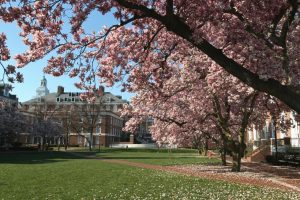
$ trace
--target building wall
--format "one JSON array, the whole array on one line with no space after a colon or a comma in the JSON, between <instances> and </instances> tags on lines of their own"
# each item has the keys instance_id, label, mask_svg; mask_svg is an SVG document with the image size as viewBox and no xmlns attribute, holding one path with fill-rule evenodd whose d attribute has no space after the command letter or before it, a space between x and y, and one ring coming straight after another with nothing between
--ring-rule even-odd
<instances>
[{"instance_id":1,"label":"building wall","mask_svg":"<svg viewBox=\"0 0 300 200\"><path fill-rule=\"evenodd\" d=\"M288 127L284 130L279 127L280 122L276 122L277 126L276 127L276 134L278 141L279 145L287 143L287 140L290 140L291 145L300 147L300 131L299 127L300 127L299 123L295 121L293 113L289 112L290 113L282 113L282 119L286 120L291 122L290 126L286 126ZM253 125L248 129L247 140L247 144L252 144L257 147L265 143L271 143L271 140L274 140L275 136L275 129L274 124L270 116L266 121L265 126L259 129ZM286 138L291 138L289 139L284 139Z\"/></svg>"},{"instance_id":2,"label":"building wall","mask_svg":"<svg viewBox=\"0 0 300 200\"><path fill-rule=\"evenodd\" d=\"M65 121L74 109L75 109L79 116L84 112L84 107L88 105L88 104L80 99L80 93L76 92L65 92L63 87L59 86L56 93L50 93L45 96L40 96L23 103L22 110L25 113L30 113L33 117L38 110L42 110L45 112L45 116L51 116L51 119L61 123L66 127L66 123ZM93 145L96 145L107 146L111 145L111 143L120 141L120 136L122 132L124 121L120 116L119 110L126 101L121 98L120 96L116 96L110 93L105 93L103 88L103 95L100 100L98 97L95 104L97 110L93 112L97 113L97 127L95 127L94 132ZM85 138L78 136L74 130L70 132L69 140L69 144L72 145L86 146L88 144ZM79 133L88 137L88 130L81 129L83 130Z\"/></svg>"}]
</instances>

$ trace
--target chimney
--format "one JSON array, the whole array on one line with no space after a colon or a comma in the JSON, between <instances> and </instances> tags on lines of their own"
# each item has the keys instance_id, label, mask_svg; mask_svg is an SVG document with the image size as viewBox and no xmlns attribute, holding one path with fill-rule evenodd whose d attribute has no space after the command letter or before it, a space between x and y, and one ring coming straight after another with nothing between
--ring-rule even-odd
<instances>
[{"instance_id":1,"label":"chimney","mask_svg":"<svg viewBox=\"0 0 300 200\"><path fill-rule=\"evenodd\" d=\"M99 93L104 94L105 90L104 86L99 86Z\"/></svg>"},{"instance_id":2,"label":"chimney","mask_svg":"<svg viewBox=\"0 0 300 200\"><path fill-rule=\"evenodd\" d=\"M104 93L105 89L104 86L99 86L99 90Z\"/></svg>"},{"instance_id":3,"label":"chimney","mask_svg":"<svg viewBox=\"0 0 300 200\"><path fill-rule=\"evenodd\" d=\"M57 91L57 96L59 96L64 93L64 87L60 86L58 86Z\"/></svg>"}]
</instances>

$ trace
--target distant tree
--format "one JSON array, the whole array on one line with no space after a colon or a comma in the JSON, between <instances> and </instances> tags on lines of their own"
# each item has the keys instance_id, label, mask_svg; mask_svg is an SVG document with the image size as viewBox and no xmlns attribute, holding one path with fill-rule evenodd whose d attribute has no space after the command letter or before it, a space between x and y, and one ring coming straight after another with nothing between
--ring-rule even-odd
<instances>
[{"instance_id":1,"label":"distant tree","mask_svg":"<svg viewBox=\"0 0 300 200\"><path fill-rule=\"evenodd\" d=\"M87 141L89 148L90 152L92 149L93 143L94 143L93 139L96 132L97 127L100 125L99 123L101 119L101 114L104 98L103 100L102 96L98 96L98 98L95 98L94 101L89 102L85 101L79 104L74 104L71 109L69 117L70 117L69 121L70 129L73 133L74 132L79 136L83 138ZM99 148L100 146L100 140L99 142Z\"/></svg>"},{"instance_id":2,"label":"distant tree","mask_svg":"<svg viewBox=\"0 0 300 200\"><path fill-rule=\"evenodd\" d=\"M34 136L42 138L41 139L41 150L47 150L47 148L50 144L50 140L51 141L55 142L57 138L63 135L62 129L62 125L60 123L50 119L42 120L37 119L34 123L33 126L33 132Z\"/></svg>"},{"instance_id":3,"label":"distant tree","mask_svg":"<svg viewBox=\"0 0 300 200\"><path fill-rule=\"evenodd\" d=\"M32 124L32 130L31 134L36 137L39 137L40 139L41 150L46 150L47 145L50 139L53 140L58 137L61 137L63 134L63 128L61 122L56 119L56 115L59 109L54 105L47 105L43 98L41 98L41 102L37 102L31 106L33 107L33 108L31 112L32 113L34 118Z\"/></svg>"},{"instance_id":4,"label":"distant tree","mask_svg":"<svg viewBox=\"0 0 300 200\"><path fill-rule=\"evenodd\" d=\"M59 117L62 121L63 130L64 134L64 146L65 150L67 150L69 146L69 140L70 134L72 130L72 126L71 128L72 122L72 110L74 109L68 109L64 108L59 114L60 115Z\"/></svg>"},{"instance_id":5,"label":"distant tree","mask_svg":"<svg viewBox=\"0 0 300 200\"><path fill-rule=\"evenodd\" d=\"M1 103L0 101L0 146L5 145L11 145L16 142L17 142L18 136L19 134L24 132L28 129L28 125L25 116L21 114L18 110L16 105L11 105L7 103L2 101Z\"/></svg>"}]
</instances>

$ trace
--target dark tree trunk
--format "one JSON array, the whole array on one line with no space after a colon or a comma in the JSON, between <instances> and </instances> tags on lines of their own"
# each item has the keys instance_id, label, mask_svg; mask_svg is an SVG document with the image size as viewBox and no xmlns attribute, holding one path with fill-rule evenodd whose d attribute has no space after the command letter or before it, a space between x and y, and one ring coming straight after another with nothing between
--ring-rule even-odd
<instances>
[{"instance_id":1,"label":"dark tree trunk","mask_svg":"<svg viewBox=\"0 0 300 200\"><path fill-rule=\"evenodd\" d=\"M208 150L208 139L205 139L204 150L204 155L207 156Z\"/></svg>"},{"instance_id":2,"label":"dark tree trunk","mask_svg":"<svg viewBox=\"0 0 300 200\"><path fill-rule=\"evenodd\" d=\"M69 134L68 132L64 139L64 145L65 151L67 151L69 143Z\"/></svg>"},{"instance_id":3,"label":"dark tree trunk","mask_svg":"<svg viewBox=\"0 0 300 200\"><path fill-rule=\"evenodd\" d=\"M227 165L226 157L227 151L227 143L225 139L223 139L223 143L220 151L221 155L221 157L222 165L225 166Z\"/></svg>"},{"instance_id":4,"label":"dark tree trunk","mask_svg":"<svg viewBox=\"0 0 300 200\"><path fill-rule=\"evenodd\" d=\"M240 142L242 143L235 143L233 148L232 155L232 171L235 172L240 172L241 166L241 160L244 155L244 152L246 148L246 144L245 146L244 142Z\"/></svg>"},{"instance_id":5,"label":"dark tree trunk","mask_svg":"<svg viewBox=\"0 0 300 200\"><path fill-rule=\"evenodd\" d=\"M92 151L93 139L93 128L90 132L90 135L88 141L89 147L89 151Z\"/></svg>"},{"instance_id":6,"label":"dark tree trunk","mask_svg":"<svg viewBox=\"0 0 300 200\"><path fill-rule=\"evenodd\" d=\"M238 152L232 152L232 167L231 171L234 172L240 172L241 166L241 154Z\"/></svg>"},{"instance_id":7,"label":"dark tree trunk","mask_svg":"<svg viewBox=\"0 0 300 200\"><path fill-rule=\"evenodd\" d=\"M221 157L222 165L225 166L227 165L226 158L226 153L223 149L223 151L221 151Z\"/></svg>"},{"instance_id":8,"label":"dark tree trunk","mask_svg":"<svg viewBox=\"0 0 300 200\"><path fill-rule=\"evenodd\" d=\"M89 151L92 151L92 142L89 140L88 139Z\"/></svg>"},{"instance_id":9,"label":"dark tree trunk","mask_svg":"<svg viewBox=\"0 0 300 200\"><path fill-rule=\"evenodd\" d=\"M198 146L198 153L200 157L202 153L202 150L201 146Z\"/></svg>"},{"instance_id":10,"label":"dark tree trunk","mask_svg":"<svg viewBox=\"0 0 300 200\"><path fill-rule=\"evenodd\" d=\"M45 151L45 141L44 137L41 137L41 151Z\"/></svg>"}]
</instances>

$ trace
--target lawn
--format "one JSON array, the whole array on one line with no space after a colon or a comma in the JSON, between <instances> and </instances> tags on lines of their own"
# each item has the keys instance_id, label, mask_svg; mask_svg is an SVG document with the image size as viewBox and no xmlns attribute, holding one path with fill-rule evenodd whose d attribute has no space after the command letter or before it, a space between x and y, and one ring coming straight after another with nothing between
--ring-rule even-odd
<instances>
[{"instance_id":1,"label":"lawn","mask_svg":"<svg viewBox=\"0 0 300 200\"><path fill-rule=\"evenodd\" d=\"M262 188L235 184L219 181L213 181L163 172L137 168L121 165L106 163L99 160L83 158L82 155L89 154L84 152L79 153L53 152L29 152L27 153L0 153L0 199L52 199L56 200L61 199L125 199L190 199L300 199L300 193L286 193L266 188ZM156 152L140 152L142 158L148 161L152 159L145 159L145 153L151 155L151 158L157 156ZM106 156L118 154L116 152L106 152ZM128 155L131 152L125 152L124 155ZM159 162L164 159L156 159ZM140 160L135 157L133 160ZM138 155L139 151L134 153ZM132 156L123 156L127 158Z\"/></svg>"}]
</instances>

